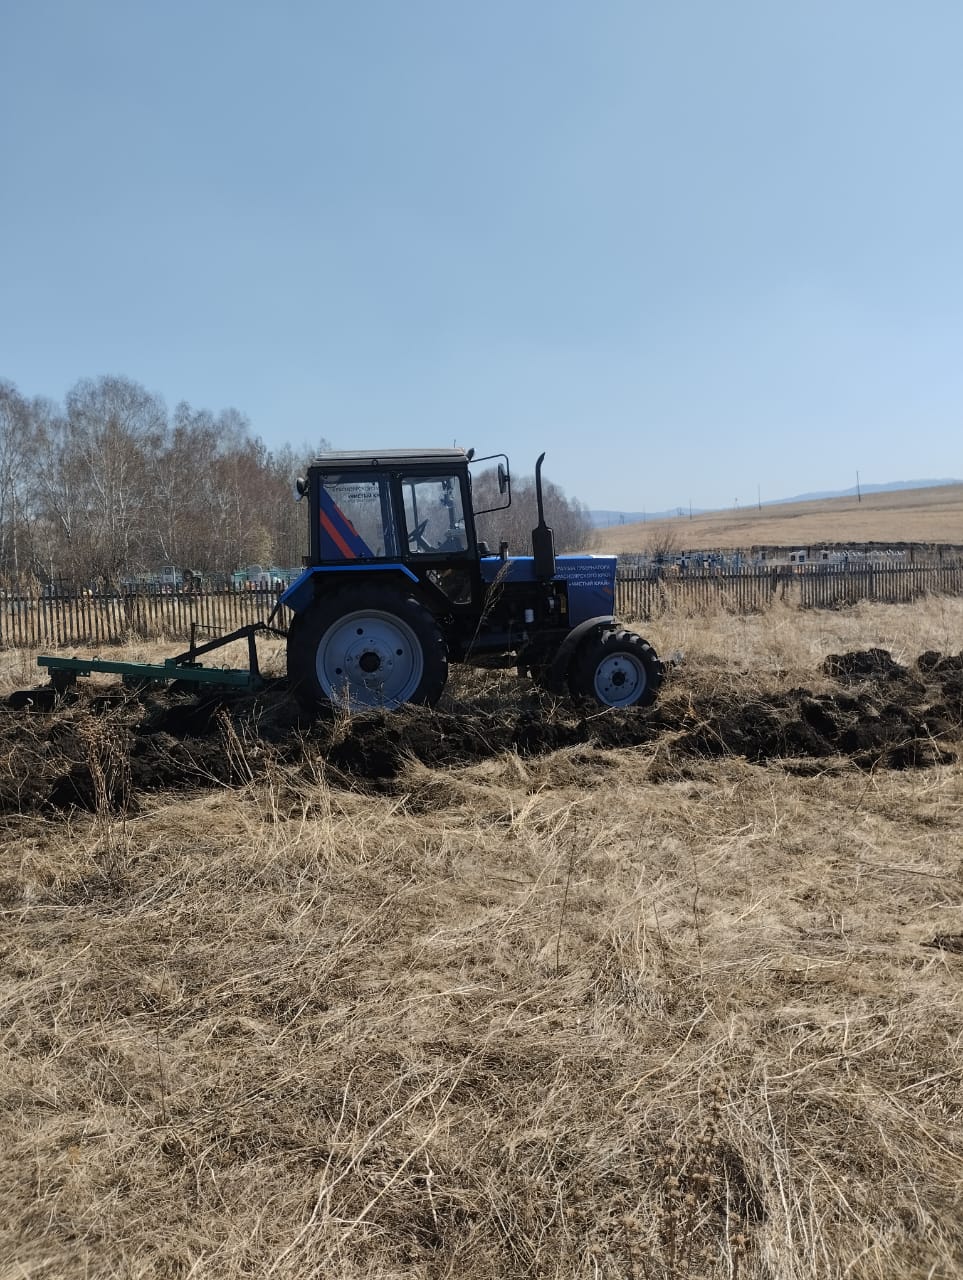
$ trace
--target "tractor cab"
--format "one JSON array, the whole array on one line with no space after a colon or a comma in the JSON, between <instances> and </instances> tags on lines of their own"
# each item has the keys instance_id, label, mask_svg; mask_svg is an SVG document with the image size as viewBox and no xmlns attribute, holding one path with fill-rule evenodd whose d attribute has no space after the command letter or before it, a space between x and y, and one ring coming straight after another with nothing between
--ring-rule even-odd
<instances>
[{"instance_id":1,"label":"tractor cab","mask_svg":"<svg viewBox=\"0 0 963 1280\"><path fill-rule=\"evenodd\" d=\"M435 561L464 561L477 556L471 507L468 453L459 449L440 449L325 454L313 464L300 488L312 511L310 563L329 564L422 561L427 557Z\"/></svg>"}]
</instances>

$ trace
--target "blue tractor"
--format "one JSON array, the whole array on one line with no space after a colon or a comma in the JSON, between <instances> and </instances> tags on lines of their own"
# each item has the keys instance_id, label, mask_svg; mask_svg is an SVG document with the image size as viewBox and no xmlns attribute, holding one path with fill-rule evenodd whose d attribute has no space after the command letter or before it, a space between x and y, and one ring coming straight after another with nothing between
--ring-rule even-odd
<instances>
[{"instance_id":1,"label":"blue tractor","mask_svg":"<svg viewBox=\"0 0 963 1280\"><path fill-rule=\"evenodd\" d=\"M553 534L544 520L540 457L535 467L538 524L532 533L532 556L508 556L505 542L495 554L476 534L475 517L511 505L511 479L506 456L476 459L470 449L326 452L297 481L298 496L308 502L311 548L303 571L280 595L270 618L198 643L199 623L192 622L189 649L155 664L133 663L109 659L40 655L37 665L49 671L48 687L11 694L10 705L47 707L69 692L79 676L113 672L135 687L161 682L254 691L264 687L255 640L264 633L287 638L287 683L301 707L312 716L326 708L393 708L407 702L433 705L443 693L451 661L490 667L514 667L551 691L592 699L606 708L646 707L654 701L664 672L652 645L614 619L615 556L555 555ZM473 507L471 464L497 463L496 505L481 512ZM248 669L206 667L197 659L238 641L248 644ZM284 606L292 615L286 630L274 623Z\"/></svg>"},{"instance_id":2,"label":"blue tractor","mask_svg":"<svg viewBox=\"0 0 963 1280\"><path fill-rule=\"evenodd\" d=\"M495 554L476 534L475 517L511 504L511 478L506 456L476 459L470 449L329 452L317 458L297 484L298 495L308 502L311 548L302 573L279 597L292 614L287 636L288 683L299 704L311 714L331 705L354 709L397 706L406 702L434 704L443 692L451 661L490 667L514 667L549 689L591 699L608 708L645 707L653 702L662 679L662 666L651 644L614 620L615 556L555 555L553 534L544 519L540 457L535 468L538 515L530 556L508 556L506 543ZM484 512L473 509L471 463L497 463L497 505Z\"/></svg>"}]
</instances>

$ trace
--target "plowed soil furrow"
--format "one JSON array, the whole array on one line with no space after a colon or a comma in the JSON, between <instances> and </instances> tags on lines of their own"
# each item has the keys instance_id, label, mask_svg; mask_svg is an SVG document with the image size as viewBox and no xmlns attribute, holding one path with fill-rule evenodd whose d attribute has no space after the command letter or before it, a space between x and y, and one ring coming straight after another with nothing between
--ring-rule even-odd
<instances>
[{"instance_id":1,"label":"plowed soil furrow","mask_svg":"<svg viewBox=\"0 0 963 1280\"><path fill-rule=\"evenodd\" d=\"M530 688L523 696L456 709L411 709L305 723L279 683L257 697L227 693L195 698L185 693L156 690L137 697L118 690L75 693L55 706L4 707L0 713L0 811L7 813L130 807L145 793L247 783L271 763L296 767L324 761L332 780L350 787L389 789L411 757L432 768L470 764L511 750L528 757L587 742L603 748L633 747L661 740L673 758L740 756L754 762L847 758L862 768L921 768L953 761L963 738L963 656L924 652L912 667L901 666L883 649L872 649L829 656L822 667L819 692L805 687L759 691L733 677L725 687L700 679L698 671L677 671L652 711L599 713L598 708L552 701Z\"/></svg>"}]
</instances>

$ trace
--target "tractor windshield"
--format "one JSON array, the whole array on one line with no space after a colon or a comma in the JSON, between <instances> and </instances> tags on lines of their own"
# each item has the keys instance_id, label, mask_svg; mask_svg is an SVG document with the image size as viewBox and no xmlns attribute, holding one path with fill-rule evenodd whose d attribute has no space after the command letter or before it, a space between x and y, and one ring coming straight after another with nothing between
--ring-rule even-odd
<instances>
[{"instance_id":1,"label":"tractor windshield","mask_svg":"<svg viewBox=\"0 0 963 1280\"><path fill-rule=\"evenodd\" d=\"M410 554L439 555L457 554L468 549L461 484L458 476L431 477L405 476L402 483L406 532Z\"/></svg>"},{"instance_id":2,"label":"tractor windshield","mask_svg":"<svg viewBox=\"0 0 963 1280\"><path fill-rule=\"evenodd\" d=\"M320 553L323 560L352 559L371 559L398 556L399 550L389 484L384 476L374 478L341 473L322 475L319 490Z\"/></svg>"}]
</instances>

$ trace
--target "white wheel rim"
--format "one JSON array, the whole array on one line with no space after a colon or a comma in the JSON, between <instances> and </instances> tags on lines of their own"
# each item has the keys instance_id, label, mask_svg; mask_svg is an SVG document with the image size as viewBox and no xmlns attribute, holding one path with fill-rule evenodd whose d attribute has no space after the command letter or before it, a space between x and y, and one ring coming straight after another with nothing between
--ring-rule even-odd
<instances>
[{"instance_id":1,"label":"white wheel rim","mask_svg":"<svg viewBox=\"0 0 963 1280\"><path fill-rule=\"evenodd\" d=\"M421 645L411 627L396 615L375 611L358 611L339 618L324 634L319 642L316 659L317 678L326 697L334 704L351 710L372 707L393 707L410 700L422 682L424 661Z\"/></svg>"},{"instance_id":2,"label":"white wheel rim","mask_svg":"<svg viewBox=\"0 0 963 1280\"><path fill-rule=\"evenodd\" d=\"M643 694L647 681L645 667L639 659L627 652L619 652L603 658L595 669L594 688L597 699L603 704L614 707L622 707L635 704Z\"/></svg>"}]
</instances>

